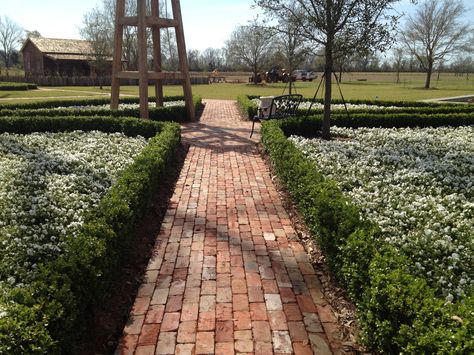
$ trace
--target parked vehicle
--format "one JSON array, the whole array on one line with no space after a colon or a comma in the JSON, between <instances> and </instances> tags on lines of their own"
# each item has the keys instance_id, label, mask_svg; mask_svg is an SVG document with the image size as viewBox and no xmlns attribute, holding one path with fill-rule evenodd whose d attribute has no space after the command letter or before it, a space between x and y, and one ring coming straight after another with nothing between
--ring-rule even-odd
<instances>
[{"instance_id":1,"label":"parked vehicle","mask_svg":"<svg viewBox=\"0 0 474 355\"><path fill-rule=\"evenodd\" d=\"M295 81L299 80L306 81L311 81L318 77L317 76L313 71L301 70L294 70L292 74L292 80Z\"/></svg>"},{"instance_id":2,"label":"parked vehicle","mask_svg":"<svg viewBox=\"0 0 474 355\"><path fill-rule=\"evenodd\" d=\"M316 73L312 71L308 71L307 74L307 80L311 81L317 78L317 74Z\"/></svg>"},{"instance_id":3,"label":"parked vehicle","mask_svg":"<svg viewBox=\"0 0 474 355\"><path fill-rule=\"evenodd\" d=\"M286 71L285 69L281 69L277 67L273 67L272 69L265 73L265 81L268 83L272 83L285 82L285 83L289 81L289 75Z\"/></svg>"}]
</instances>

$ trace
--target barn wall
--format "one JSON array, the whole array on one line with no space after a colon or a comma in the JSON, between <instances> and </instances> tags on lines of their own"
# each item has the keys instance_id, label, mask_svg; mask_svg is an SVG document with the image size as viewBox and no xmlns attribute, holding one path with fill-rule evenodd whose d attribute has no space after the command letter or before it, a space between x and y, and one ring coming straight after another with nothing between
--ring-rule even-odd
<instances>
[{"instance_id":1,"label":"barn wall","mask_svg":"<svg viewBox=\"0 0 474 355\"><path fill-rule=\"evenodd\" d=\"M23 54L24 68L26 75L44 75L44 69L43 54L29 41L25 46L22 53Z\"/></svg>"}]
</instances>

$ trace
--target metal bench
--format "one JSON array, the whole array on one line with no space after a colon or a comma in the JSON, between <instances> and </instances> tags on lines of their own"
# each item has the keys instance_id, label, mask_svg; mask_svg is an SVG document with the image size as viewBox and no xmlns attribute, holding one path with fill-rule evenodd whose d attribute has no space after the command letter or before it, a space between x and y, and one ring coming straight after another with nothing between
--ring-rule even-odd
<instances>
[{"instance_id":1,"label":"metal bench","mask_svg":"<svg viewBox=\"0 0 474 355\"><path fill-rule=\"evenodd\" d=\"M264 104L259 106L259 114L253 117L252 122L252 128L250 136L251 138L253 134L255 122L258 121L270 119L277 119L290 117L296 115L299 105L302 100L303 96L300 94L294 94L288 95L277 96L272 99L269 105Z\"/></svg>"}]
</instances>

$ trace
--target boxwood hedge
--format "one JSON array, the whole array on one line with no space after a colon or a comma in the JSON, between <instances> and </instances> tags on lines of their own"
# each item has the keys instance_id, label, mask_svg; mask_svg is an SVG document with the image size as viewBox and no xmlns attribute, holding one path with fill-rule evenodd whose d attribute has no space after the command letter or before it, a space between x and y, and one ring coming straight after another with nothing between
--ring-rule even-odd
<instances>
[{"instance_id":1,"label":"boxwood hedge","mask_svg":"<svg viewBox=\"0 0 474 355\"><path fill-rule=\"evenodd\" d=\"M346 287L351 298L357 306L362 333L362 340L368 345L380 352L393 353L436 354L474 354L474 295L469 296L461 302L446 304L435 296L434 292L423 279L412 275L408 271L408 260L389 245L377 238L380 232L377 226L361 219L358 207L345 197L333 181L326 179L312 162L286 138L291 134L307 135L318 131L319 119L314 118L306 119L296 118L278 121L274 120L264 122L262 126L262 143L271 160L276 173L286 187L309 229L326 255L330 266L339 281Z\"/></svg>"},{"instance_id":2,"label":"boxwood hedge","mask_svg":"<svg viewBox=\"0 0 474 355\"><path fill-rule=\"evenodd\" d=\"M120 268L125 252L132 247L134 240L134 228L149 206L150 198L161 180L169 171L170 165L180 141L180 126L176 123L156 122L131 118L91 117L39 117L31 118L9 117L0 119L0 132L26 133L35 131L100 130L107 132L122 132L129 136L140 135L150 138L149 143L144 149L125 170L101 201L96 209L89 213L78 237L68 241L63 255L56 260L38 266L40 271L38 278L32 284L7 292L0 292L0 354L43 354L70 353L71 345L84 326L83 320L92 305L102 302L111 285L111 281Z\"/></svg>"},{"instance_id":3,"label":"boxwood hedge","mask_svg":"<svg viewBox=\"0 0 474 355\"><path fill-rule=\"evenodd\" d=\"M21 116L19 117L43 116L53 117L100 116L123 117L140 117L139 108L129 108L117 110L112 110L108 108L88 109L77 108L78 105L85 106L89 106L109 104L111 99L103 98L95 99L79 100L49 101L45 102L25 103L14 105L0 105L0 117ZM158 107L149 109L149 113L150 119L157 121L169 121L184 122L188 120L186 110L184 106L171 106L169 107ZM202 98L196 95L193 99L196 113L202 107ZM121 103L139 103L138 98L122 98ZM175 96L171 97L166 97L164 101L173 101L184 100L183 96Z\"/></svg>"},{"instance_id":4,"label":"boxwood hedge","mask_svg":"<svg viewBox=\"0 0 474 355\"><path fill-rule=\"evenodd\" d=\"M444 104L421 102L387 101L349 100L348 103L357 104L376 105L381 107L376 109L358 108L354 108L350 110L350 117L355 116L355 120L366 117L370 117L373 120L388 122L394 117L408 117L413 117L415 121L422 122L426 122L427 115L431 115L430 122L438 119L446 121L446 117L452 117L455 121L457 115L462 121L468 116L474 116L474 105L462 105ZM240 95L237 100L239 107L244 116L250 119L257 115L258 109L252 99L257 98L256 96ZM333 111L333 116L342 118L347 115L344 109L338 109ZM322 115L323 109L312 109L309 115ZM307 109L299 109L299 115L306 115ZM333 103L337 104L341 104L342 100L334 100ZM391 106L400 107L397 109L383 108ZM343 124L351 126L356 123L350 122ZM408 122L404 119L403 126ZM321 99L316 101L321 103ZM339 122L345 122L344 120ZM372 125L372 123L367 124Z\"/></svg>"},{"instance_id":5,"label":"boxwood hedge","mask_svg":"<svg viewBox=\"0 0 474 355\"><path fill-rule=\"evenodd\" d=\"M33 83L26 83L6 82L0 82L0 91L24 91L28 90L37 89L37 85Z\"/></svg>"}]
</instances>

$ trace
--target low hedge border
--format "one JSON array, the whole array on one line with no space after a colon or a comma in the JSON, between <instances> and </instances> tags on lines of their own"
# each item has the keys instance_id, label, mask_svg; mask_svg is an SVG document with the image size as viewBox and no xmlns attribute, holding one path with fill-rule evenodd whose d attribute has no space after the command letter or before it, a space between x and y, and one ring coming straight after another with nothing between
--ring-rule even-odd
<instances>
[{"instance_id":1,"label":"low hedge border","mask_svg":"<svg viewBox=\"0 0 474 355\"><path fill-rule=\"evenodd\" d=\"M28 117L34 116L53 117L101 116L122 117L139 117L140 113L139 108L131 109L112 110L108 108L92 109L66 108L69 106L86 105L101 105L110 103L110 99L104 99L95 99L75 101L54 101L31 103L10 106L8 105L0 106L0 117L9 117L13 116ZM184 122L188 121L186 110L184 106L171 106L169 107L158 107L149 109L149 113L150 119L157 121L167 121ZM202 100L200 96L194 96L193 101L196 113L202 107ZM139 103L138 98L126 98L121 101L123 103ZM181 96L167 97L165 101L176 101L185 99ZM65 107L62 109L57 109L57 107Z\"/></svg>"},{"instance_id":2,"label":"low hedge border","mask_svg":"<svg viewBox=\"0 0 474 355\"><path fill-rule=\"evenodd\" d=\"M474 115L474 105L459 105L419 102L387 101L350 100L346 103L355 104L362 104L382 106L387 107L393 106L401 108L396 110L387 108L371 109L365 109L363 108L350 110L350 116L361 114L372 115L377 115L381 116L386 115L409 114L419 114L430 115L434 114L438 115L443 114L458 114L469 113ZM237 98L238 105L244 116L251 120L258 112L258 106L251 100L259 96L252 96L242 95ZM311 115L322 114L323 109L311 109ZM344 109L333 110L333 114L346 114ZM307 109L300 109L298 114L303 115L307 114ZM333 100L333 104L342 104L342 100ZM322 103L321 99L315 102Z\"/></svg>"},{"instance_id":3,"label":"low hedge border","mask_svg":"<svg viewBox=\"0 0 474 355\"><path fill-rule=\"evenodd\" d=\"M30 83L26 83L6 82L0 82L0 91L21 91L32 90L37 89L37 84Z\"/></svg>"},{"instance_id":4,"label":"low hedge border","mask_svg":"<svg viewBox=\"0 0 474 355\"><path fill-rule=\"evenodd\" d=\"M398 113L382 115L376 114L353 114L349 117L343 113L336 113L332 115L332 124L336 126L353 128L366 127L398 128L407 127L435 127L450 126L454 127L470 125L474 125L474 114L465 113L453 114L412 114ZM322 116L310 116L308 117L302 117L286 119L281 124L285 131L289 135L296 134L302 134L305 136L317 136L320 132L322 124Z\"/></svg>"},{"instance_id":5,"label":"low hedge border","mask_svg":"<svg viewBox=\"0 0 474 355\"><path fill-rule=\"evenodd\" d=\"M351 298L357 305L363 342L381 352L400 353L466 354L474 352L474 295L467 297L462 302L446 304L435 296L434 290L429 287L424 279L413 276L408 271L408 260L391 246L381 241L379 228L360 218L359 210L341 191L334 182L324 178L315 165L304 156L286 137L290 134L306 134L312 120L304 122L300 119L278 121L274 120L265 122L262 126L262 143L269 156L276 173L286 187L309 229L326 255L330 266L339 281L346 287Z\"/></svg>"},{"instance_id":6,"label":"low hedge border","mask_svg":"<svg viewBox=\"0 0 474 355\"><path fill-rule=\"evenodd\" d=\"M123 257L126 251L133 246L134 228L149 206L150 198L161 180L169 171L170 163L180 142L180 126L175 123L153 122L131 118L89 117L61 118L41 117L28 119L13 117L0 119L0 132L26 133L35 131L94 130L102 130L106 132L122 132L131 136L139 134L150 138L149 143L126 169L101 201L97 208L89 213L78 237L68 241L63 255L57 259L39 266L40 275L35 282L22 288L13 289L8 294L0 293L0 354L44 354L69 353L71 345L84 325L83 316L93 304L103 302L111 281L120 268Z\"/></svg>"}]
</instances>

